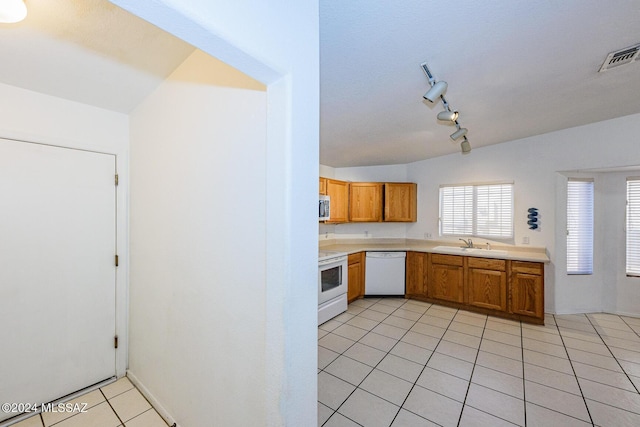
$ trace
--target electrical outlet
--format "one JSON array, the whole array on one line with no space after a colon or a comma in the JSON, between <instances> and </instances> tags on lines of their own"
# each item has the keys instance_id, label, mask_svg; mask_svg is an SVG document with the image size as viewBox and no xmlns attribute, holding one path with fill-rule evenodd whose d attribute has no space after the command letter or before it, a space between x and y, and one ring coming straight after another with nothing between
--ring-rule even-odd
<instances>
[{"instance_id":1,"label":"electrical outlet","mask_svg":"<svg viewBox=\"0 0 640 427\"><path fill-rule=\"evenodd\" d=\"M432 234L428 232L425 232L424 235L424 239L430 239L432 238Z\"/></svg>"},{"instance_id":2,"label":"electrical outlet","mask_svg":"<svg viewBox=\"0 0 640 427\"><path fill-rule=\"evenodd\" d=\"M522 240L522 244L527 244L528 246L529 242L529 236L523 236Z\"/></svg>"},{"instance_id":3,"label":"electrical outlet","mask_svg":"<svg viewBox=\"0 0 640 427\"><path fill-rule=\"evenodd\" d=\"M363 232L365 233L365 238L368 238L369 236L369 232L367 231Z\"/></svg>"}]
</instances>

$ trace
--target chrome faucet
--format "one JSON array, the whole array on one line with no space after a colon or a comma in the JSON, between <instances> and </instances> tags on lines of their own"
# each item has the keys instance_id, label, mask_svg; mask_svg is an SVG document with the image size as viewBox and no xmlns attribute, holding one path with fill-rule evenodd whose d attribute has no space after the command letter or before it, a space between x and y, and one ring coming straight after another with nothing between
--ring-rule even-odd
<instances>
[{"instance_id":1,"label":"chrome faucet","mask_svg":"<svg viewBox=\"0 0 640 427\"><path fill-rule=\"evenodd\" d=\"M468 239L468 241L464 239L460 238L459 240L463 241L464 242L466 246L464 247L469 248L474 248L473 243L471 238Z\"/></svg>"}]
</instances>

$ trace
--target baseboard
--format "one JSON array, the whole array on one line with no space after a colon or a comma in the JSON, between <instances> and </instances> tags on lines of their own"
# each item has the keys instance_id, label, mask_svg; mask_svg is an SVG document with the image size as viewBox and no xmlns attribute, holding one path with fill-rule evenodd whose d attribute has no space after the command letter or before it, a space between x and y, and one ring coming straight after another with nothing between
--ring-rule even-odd
<instances>
[{"instance_id":1,"label":"baseboard","mask_svg":"<svg viewBox=\"0 0 640 427\"><path fill-rule=\"evenodd\" d=\"M547 314L562 315L582 314L586 314L603 313L602 309L598 308L599 309L592 308L594 309L589 309L582 308L578 309L566 309L556 310L552 312L546 312Z\"/></svg>"},{"instance_id":2,"label":"baseboard","mask_svg":"<svg viewBox=\"0 0 640 427\"><path fill-rule=\"evenodd\" d=\"M180 427L180 426L160 403L155 397L141 382L130 370L127 370L126 376L151 404L153 407L169 426L174 427Z\"/></svg>"},{"instance_id":3,"label":"baseboard","mask_svg":"<svg viewBox=\"0 0 640 427\"><path fill-rule=\"evenodd\" d=\"M629 312L612 310L592 309L580 309L578 310L558 310L554 312L544 310L546 314L564 315L579 314L598 314L598 313L619 315L620 316L625 316L629 317L640 318L640 313L633 313Z\"/></svg>"}]
</instances>

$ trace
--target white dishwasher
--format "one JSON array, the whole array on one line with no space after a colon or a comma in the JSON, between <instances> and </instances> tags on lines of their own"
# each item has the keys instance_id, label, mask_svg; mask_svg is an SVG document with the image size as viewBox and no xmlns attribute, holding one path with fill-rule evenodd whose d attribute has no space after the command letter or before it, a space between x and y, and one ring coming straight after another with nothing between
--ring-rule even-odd
<instances>
[{"instance_id":1,"label":"white dishwasher","mask_svg":"<svg viewBox=\"0 0 640 427\"><path fill-rule=\"evenodd\" d=\"M404 296L405 292L405 264L406 252L397 252L366 252L365 277L365 295L400 295Z\"/></svg>"}]
</instances>

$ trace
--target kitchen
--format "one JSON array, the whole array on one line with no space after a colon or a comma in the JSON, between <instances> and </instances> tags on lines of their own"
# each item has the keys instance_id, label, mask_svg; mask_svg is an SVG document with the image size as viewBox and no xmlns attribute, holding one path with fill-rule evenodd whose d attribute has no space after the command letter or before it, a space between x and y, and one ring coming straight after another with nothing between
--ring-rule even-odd
<instances>
[{"instance_id":1,"label":"kitchen","mask_svg":"<svg viewBox=\"0 0 640 427\"><path fill-rule=\"evenodd\" d=\"M348 223L319 225L320 249L394 247L402 251L412 244L461 246L457 237L444 239L438 235L439 191L440 184L480 182L513 181L515 197L514 243L473 237L474 244L482 247L489 240L492 250L516 246L520 248L542 247L551 262L545 264L544 312L557 314L558 322L574 313L610 313L638 317L638 278L625 275L625 234L626 178L639 175L636 168L603 168L602 165L621 165L638 163L622 152L634 153L634 134L640 130L638 114L475 150L469 156L453 155L404 165L340 168L322 167L321 176L352 182L416 182L418 192L418 223ZM365 298L352 303L349 310L338 318L346 323L334 322L318 329L321 342L320 360L323 370L320 385L335 392L342 389L326 378L340 378L347 382L343 390L362 390L350 395L372 404L362 396L386 396L384 400L402 404L398 396L386 394L383 388L374 385L373 380L357 377L349 382L339 367L344 363L353 371L359 368L365 372L373 369L362 355L340 347L328 340L331 334L353 341L379 339L396 340L373 328L385 326L384 332L397 325L399 315L386 317L395 323L372 325L357 319L361 316L375 317L380 311L354 304L376 300ZM594 248L593 273L589 275L567 275L567 238L565 229L567 206L567 178L572 177L591 177L595 184ZM321 421L348 415L349 420L364 423L368 418L356 411L347 394L339 405L321 394ZM437 418L409 401L398 414L399 419L417 426L425 418L441 424L451 421ZM567 409L537 400L542 406L526 403L527 421L548 420L559 413L567 413ZM595 409L597 402L589 405L593 420L586 416L584 407L571 414L588 423L603 419L601 414L616 404L610 402ZM406 385L388 368L379 367L371 371L395 384ZM335 332L338 328L354 325L371 328L368 334L357 340L352 331ZM529 229L528 209L532 207L538 208L540 227L534 231ZM443 365L437 373L449 380L468 379L465 375L454 375ZM499 409L488 407L481 412L469 412L463 417L473 414L476 420L488 413L494 415L502 414ZM402 379L420 385L428 391L435 388L417 376ZM592 135L606 135L617 150L593 140ZM609 414L611 425L619 425L626 412ZM407 348L415 337L405 337L396 342ZM531 156L532 146L539 160L532 162L517 161ZM414 351L432 349L436 344L410 347ZM527 393L533 396L535 387L545 387L527 382ZM400 357L406 365L408 360L424 364L426 359ZM583 385L586 380L566 376L566 380ZM523 322L522 338L533 334ZM496 353L480 351L479 357L497 357ZM485 390L478 379L470 390ZM479 374L489 364L484 361L476 365ZM534 379L535 375L525 365L525 376ZM546 325L556 328L555 322L547 316ZM567 373L551 370L552 374L564 378ZM581 360L573 364L578 369L586 369ZM516 416L507 420L519 424L523 420ZM601 397L616 389L602 388ZM385 356L397 361L395 350ZM463 397L446 394L455 401L462 401ZM493 366L492 374L500 376L500 370ZM638 365L620 361L626 368ZM505 352L513 347L505 347L496 351ZM529 244L523 244L523 237L529 237ZM487 325L485 333L496 331ZM571 357L578 350L568 348ZM500 362L511 363L513 359L505 358ZM552 383L546 376L543 382L548 385ZM377 343L376 352L385 347ZM547 365L559 360L544 360ZM614 371L602 371L615 377ZM554 389L544 389L551 396ZM559 402L569 402L555 395ZM593 396L588 388L586 398ZM416 413L424 418L411 418ZM494 323L499 330L505 326ZM426 325L416 322L413 327ZM408 405L414 410L405 412ZM429 397L437 400L439 394ZM451 410L460 413L457 407Z\"/></svg>"},{"instance_id":2,"label":"kitchen","mask_svg":"<svg viewBox=\"0 0 640 427\"><path fill-rule=\"evenodd\" d=\"M258 185L244 187L242 197L219 187L209 189L215 197L246 206L246 218L229 214L214 246L202 237L197 226L189 226L189 210L198 211L203 203L195 197L180 199L185 210L153 210L154 203L132 198L132 216L139 219L132 228L131 244L138 256L132 259L132 277L150 291L137 293L131 311L134 332L132 361L151 381L150 389L171 404L171 412L184 419L207 420L212 410L192 403L219 402L215 414L232 426L238 413L250 424L312 425L316 419L316 339L311 332L317 323L316 290L304 289L298 284L317 278L317 240L383 238L425 240L425 234L437 239L438 189L440 184L511 180L515 183L515 245L528 236L530 246L547 248L551 263L545 274L547 310L558 313L610 311L632 314L637 298L632 279L619 276L619 265L624 263L615 244L620 241L621 220L616 207L624 196L619 190L621 174L615 168L639 165L635 141L638 131L638 111L617 111L623 105L619 91L606 104L593 106L610 116L531 136L513 135L505 144L487 146L475 145L469 156L460 156L458 149L427 160L406 161L395 157L407 147L393 146L385 152L390 165L344 165L319 158L314 148L318 138L318 29L317 5L272 5L273 9L249 12L240 5L216 5L185 1L178 5L155 4L158 8L123 1L116 1L266 84L270 103L267 120L271 130L259 152L265 155L246 158L242 150L228 152L228 163L244 164L244 170ZM110 152L116 140L118 155L128 163L129 118L3 86L3 136L43 139L66 145L86 146L90 142ZM310 207L314 200L318 176L361 182L416 182L419 222L407 224L348 224L322 226L316 236L315 213ZM142 233L146 218L162 212L168 223L183 225L195 240L229 267L222 272L212 272L203 264L191 265L201 276L216 277L216 283L234 283L243 289L242 298L229 289L223 304L211 296L210 281L198 282L204 298L191 294L185 299L171 299L172 295L182 296L182 287L165 283L157 290L147 278L157 266L144 253L155 249L153 229ZM612 242L600 241L593 277L568 277L562 272L563 246L563 179L573 171L594 175L609 199L597 201L604 213L595 219L618 218L597 228L615 237ZM223 335L232 321L247 334L224 343L225 351L192 333L170 325L189 325L190 331L201 330L191 316L207 315L212 330ZM451 62L433 58L422 40L419 56L405 64L407 74L424 79L418 63L428 59L437 76L449 82L452 92L463 78L452 75ZM144 161L155 152L151 145L132 152L132 169L140 180L151 175L158 185L174 186L171 179ZM224 182L226 177L191 168L198 156L183 158L175 151L182 182L188 186L209 181ZM219 356L235 373L212 385L201 379L209 365L195 354ZM427 81L421 80L409 96L421 108L411 123L432 122L437 114L420 102ZM165 354L166 343L176 343L193 350L184 378L174 374L184 361L177 350ZM188 263L189 254L174 250L174 262L163 264L164 273L153 277L160 280L181 270L179 264ZM449 129L441 129L439 139L421 130L415 130L424 148L427 135L437 149L448 147ZM254 276L241 256L248 242L259 249L248 258L269 268ZM532 206L540 209L542 226L534 233L528 232L526 210ZM624 43L601 47L593 62L601 62L607 52L638 42L635 36ZM474 81L477 70L466 68L470 86L493 87L492 81ZM450 93L450 102L469 116L478 109L455 104L463 95ZM480 142L479 125L468 124L470 143ZM487 102L483 93L473 93L477 101L513 111L512 105ZM623 73L633 80L633 65L606 77L617 81ZM260 382L242 376L242 366L251 366ZM183 249L182 236L170 235L169 242ZM190 384L198 387L197 399L183 392ZM229 143L240 148L249 141L239 136ZM322 112L342 114L348 105ZM376 149L357 151L363 160ZM189 135L203 138L208 133L202 129ZM604 254L616 254L615 262L606 261ZM598 13L597 23L612 11ZM217 206L206 206L214 218ZM514 24L507 19L507 29L515 32ZM121 188L127 188L128 177L124 174ZM249 199L265 209L252 209ZM553 32L561 40L562 25ZM229 319L225 314L250 314ZM521 87L529 75L514 82ZM372 123L356 122L362 130ZM245 289L242 284L265 285ZM202 30L202 21L214 35ZM489 133L501 133L496 124ZM145 364L144 360L156 360L157 365ZM146 295L163 296L147 301ZM509 79L500 74L500 85ZM34 116L41 124L34 130ZM216 301L216 310L211 310L211 300ZM246 402L255 410L246 412ZM257 353L246 352L247 344ZM176 131L175 142L183 140ZM148 343L143 337L157 337ZM515 125L524 127L525 118ZM598 25L582 25L587 30ZM222 245L233 250L220 251ZM262 390L277 390L266 395ZM155 186L149 183L149 195Z\"/></svg>"},{"instance_id":3,"label":"kitchen","mask_svg":"<svg viewBox=\"0 0 640 427\"><path fill-rule=\"evenodd\" d=\"M351 253L373 249L402 251L421 246L460 245L458 239L471 237L477 246L505 250L543 250L549 262L544 264L544 312L555 315L544 319L548 326L580 313L614 313L638 318L640 302L637 277L625 273L626 181L640 175L636 133L640 130L639 116L631 110L638 104L623 95L610 96L637 75L637 63L598 73L610 49L590 58L573 56L563 49L585 35L582 23L573 22L561 7L562 26L551 25L542 32L513 15L490 28L501 29L485 36L496 43L498 33L514 37L512 45L504 40L489 53L489 44L473 43L474 49L455 47L435 49L436 59L413 44L413 38L431 30L422 22L415 24L409 15L402 15L406 32L381 18L399 13L383 8L360 13L354 22L355 12L332 5L324 9L332 31L320 36L328 46L321 44L323 74L320 177L346 182L417 183L417 221L404 223L370 222L319 223L319 248ZM348 376L345 371L361 371L387 377L374 366L386 357L367 359L362 353L361 340L393 341L406 347L410 343L387 331L408 321L389 314L385 299L369 298L352 301L347 311L319 328L321 370L320 388L346 392L343 400L320 395L320 420L330 425L334 417L348 426L350 420L367 426L367 416L356 402L394 403L399 425L429 421L455 425L459 420L438 419L416 407L407 415L402 399L364 377ZM513 236L508 239L440 235L440 190L441 186L505 182L513 184ZM567 182L582 179L594 183L593 220L593 268L591 274L567 274ZM420 100L430 83L419 66L425 60L438 80L448 81L447 100L452 110L458 108L473 150L465 155L448 137L454 129L435 119L443 107ZM438 11L432 19L454 45L458 37L466 38L466 32L448 32L443 28L476 28L457 12ZM571 420L540 421L563 412L563 408L539 401L526 403L527 422L555 425ZM483 54L518 51L524 45L545 67L538 67L516 52L512 62L496 60L493 65L471 66ZM407 158L422 134L416 128L429 128L429 141L422 151L448 151L431 159ZM609 401L605 406L588 405L593 418L585 417L584 406L571 415L589 424L601 422L604 411L616 405ZM555 36L567 44L546 43L558 47L560 60L553 66L542 57L545 38ZM578 122L604 105L629 111L597 120ZM507 143L478 147L473 140L491 135L497 140L511 131L515 132ZM366 44L373 38L391 60L371 56ZM566 78L566 85L587 84L575 92L550 87ZM596 97L604 104L590 102L592 90L608 80L607 88ZM624 412L611 411L609 424L624 423ZM417 377L403 379L446 396ZM339 64L347 56L362 67L359 71ZM538 228L530 229L530 208L538 211ZM543 82L546 72L555 67L554 82ZM591 29L608 26L593 15ZM481 413L499 416L499 408L487 408ZM369 332L362 337L350 327L356 325ZM377 111L367 107L372 103L391 107ZM575 125L557 127L561 116ZM349 75L358 75L358 84L346 84ZM523 322L521 338L533 334ZM535 135L522 133L527 126L538 129ZM567 380L584 385L584 372L579 377ZM413 61L401 57L410 50L415 55ZM524 425L520 417L506 418L501 418ZM638 42L627 38L620 49ZM584 399L594 397L587 384ZM510 86L512 94L495 94ZM452 382L472 376L454 375ZM373 349L389 352L381 343ZM488 418L489 426L500 422L494 418ZM452 373L442 366L438 374ZM582 370L581 361L570 361ZM464 412L461 425L469 422ZM389 306L400 302L391 297ZM378 34L393 34L387 40ZM540 17L539 22L549 22L549 18ZM395 92L384 90L392 84ZM484 124L475 115L484 115ZM535 386L527 383L532 395ZM380 313L387 314L388 325ZM379 326L368 323L375 318ZM463 403L464 396L453 399ZM576 102L572 97L586 97Z\"/></svg>"}]
</instances>

